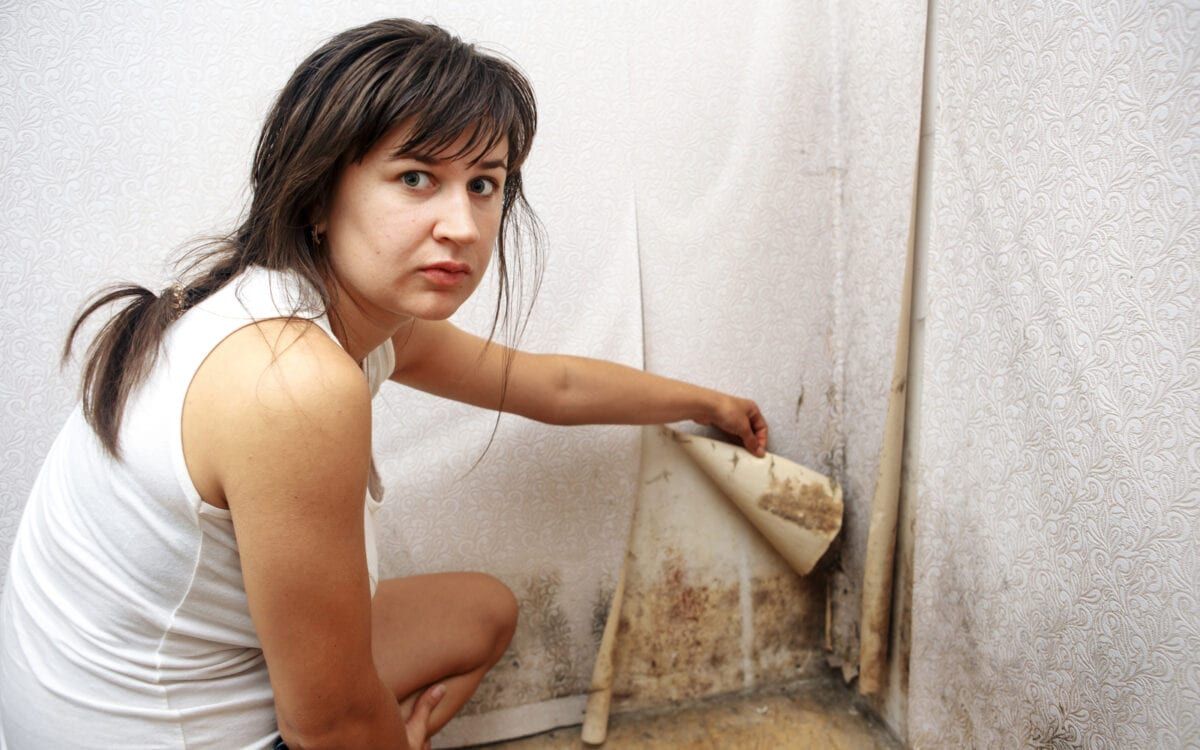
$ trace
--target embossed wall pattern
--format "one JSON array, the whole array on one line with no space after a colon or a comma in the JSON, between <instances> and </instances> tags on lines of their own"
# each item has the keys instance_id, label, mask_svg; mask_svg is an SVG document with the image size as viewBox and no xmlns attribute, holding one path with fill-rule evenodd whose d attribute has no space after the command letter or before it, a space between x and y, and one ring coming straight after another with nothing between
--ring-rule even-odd
<instances>
[{"instance_id":1,"label":"embossed wall pattern","mask_svg":"<svg viewBox=\"0 0 1200 750\"><path fill-rule=\"evenodd\" d=\"M1200 6L1193 2L1044 3L1022 0L992 4L936 3L937 100L928 279L910 707L910 739L916 748L987 747L1177 748L1200 745L1200 261Z\"/></svg>"}]
</instances>

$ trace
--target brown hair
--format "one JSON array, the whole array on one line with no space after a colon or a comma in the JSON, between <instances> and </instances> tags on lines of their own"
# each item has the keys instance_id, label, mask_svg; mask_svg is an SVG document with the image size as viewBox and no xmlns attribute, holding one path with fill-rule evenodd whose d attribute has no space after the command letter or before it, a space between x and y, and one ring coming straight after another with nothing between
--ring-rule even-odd
<instances>
[{"instance_id":1,"label":"brown hair","mask_svg":"<svg viewBox=\"0 0 1200 750\"><path fill-rule=\"evenodd\" d=\"M167 326L184 310L205 298L250 266L292 270L308 281L320 296L321 308L332 312L326 279L331 272L325 244L315 241L310 225L323 209L344 166L362 159L377 141L394 126L404 123L410 136L400 150L457 158L487 152L506 137L508 155L496 256L500 282L489 342L502 318L510 339L515 341L523 327L513 323L514 297L519 310L525 277L519 252L510 258L505 248L531 238L531 299L540 281L539 225L524 197L521 170L536 130L536 108L531 85L512 63L481 51L436 26L403 19L385 19L337 34L300 64L273 104L258 141L251 174L252 199L248 212L234 232L206 241L191 253L183 272L191 278L159 295L137 285L119 285L99 291L86 305L69 330L63 354L65 364L83 322L105 305L132 298L97 334L87 350L80 389L84 414L111 456L119 456L118 438L124 407L132 390L147 377L154 364ZM465 144L456 154L444 152L465 134Z\"/></svg>"}]
</instances>

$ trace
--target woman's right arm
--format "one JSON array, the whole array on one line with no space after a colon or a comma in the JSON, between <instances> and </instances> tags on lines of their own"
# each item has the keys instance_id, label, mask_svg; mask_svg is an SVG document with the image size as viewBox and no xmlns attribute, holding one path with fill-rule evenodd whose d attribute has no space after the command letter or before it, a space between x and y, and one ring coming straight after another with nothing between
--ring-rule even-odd
<instances>
[{"instance_id":1,"label":"woman's right arm","mask_svg":"<svg viewBox=\"0 0 1200 750\"><path fill-rule=\"evenodd\" d=\"M292 748L355 747L408 748L408 736L398 703L377 673L371 650L371 600L365 558L363 513L370 452L370 394L363 374L341 348L312 323L275 320L241 329L219 345L196 374L185 407L185 442L204 447L187 453L189 471L210 477L232 512L249 610L264 650L282 739Z\"/></svg>"}]
</instances>

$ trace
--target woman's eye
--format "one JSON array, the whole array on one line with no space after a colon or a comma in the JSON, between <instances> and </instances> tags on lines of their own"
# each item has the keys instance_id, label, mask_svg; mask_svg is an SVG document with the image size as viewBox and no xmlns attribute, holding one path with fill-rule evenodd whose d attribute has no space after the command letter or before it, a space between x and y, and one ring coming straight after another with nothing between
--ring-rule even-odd
<instances>
[{"instance_id":1,"label":"woman's eye","mask_svg":"<svg viewBox=\"0 0 1200 750\"><path fill-rule=\"evenodd\" d=\"M417 171L410 171L401 175L401 181L410 188L424 188L429 186L430 182L429 175L423 172Z\"/></svg>"},{"instance_id":2,"label":"woman's eye","mask_svg":"<svg viewBox=\"0 0 1200 750\"><path fill-rule=\"evenodd\" d=\"M496 189L496 183L489 178L476 178L470 182L468 186L470 191L482 196L490 196Z\"/></svg>"}]
</instances>

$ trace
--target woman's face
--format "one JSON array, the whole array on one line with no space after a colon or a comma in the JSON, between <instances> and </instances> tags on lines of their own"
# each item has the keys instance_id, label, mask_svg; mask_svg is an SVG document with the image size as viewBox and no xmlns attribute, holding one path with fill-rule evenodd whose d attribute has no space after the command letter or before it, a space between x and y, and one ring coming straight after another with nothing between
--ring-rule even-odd
<instances>
[{"instance_id":1,"label":"woman's face","mask_svg":"<svg viewBox=\"0 0 1200 750\"><path fill-rule=\"evenodd\" d=\"M376 324L402 323L410 317L438 321L452 315L477 287L489 262L500 224L507 151L506 139L486 154L470 154L463 159L445 160L436 155L396 153L408 133L396 127L378 141L360 162L348 165L338 177L326 216L316 227L324 236L338 289ZM465 134L444 152L454 153L465 144Z\"/></svg>"}]
</instances>

